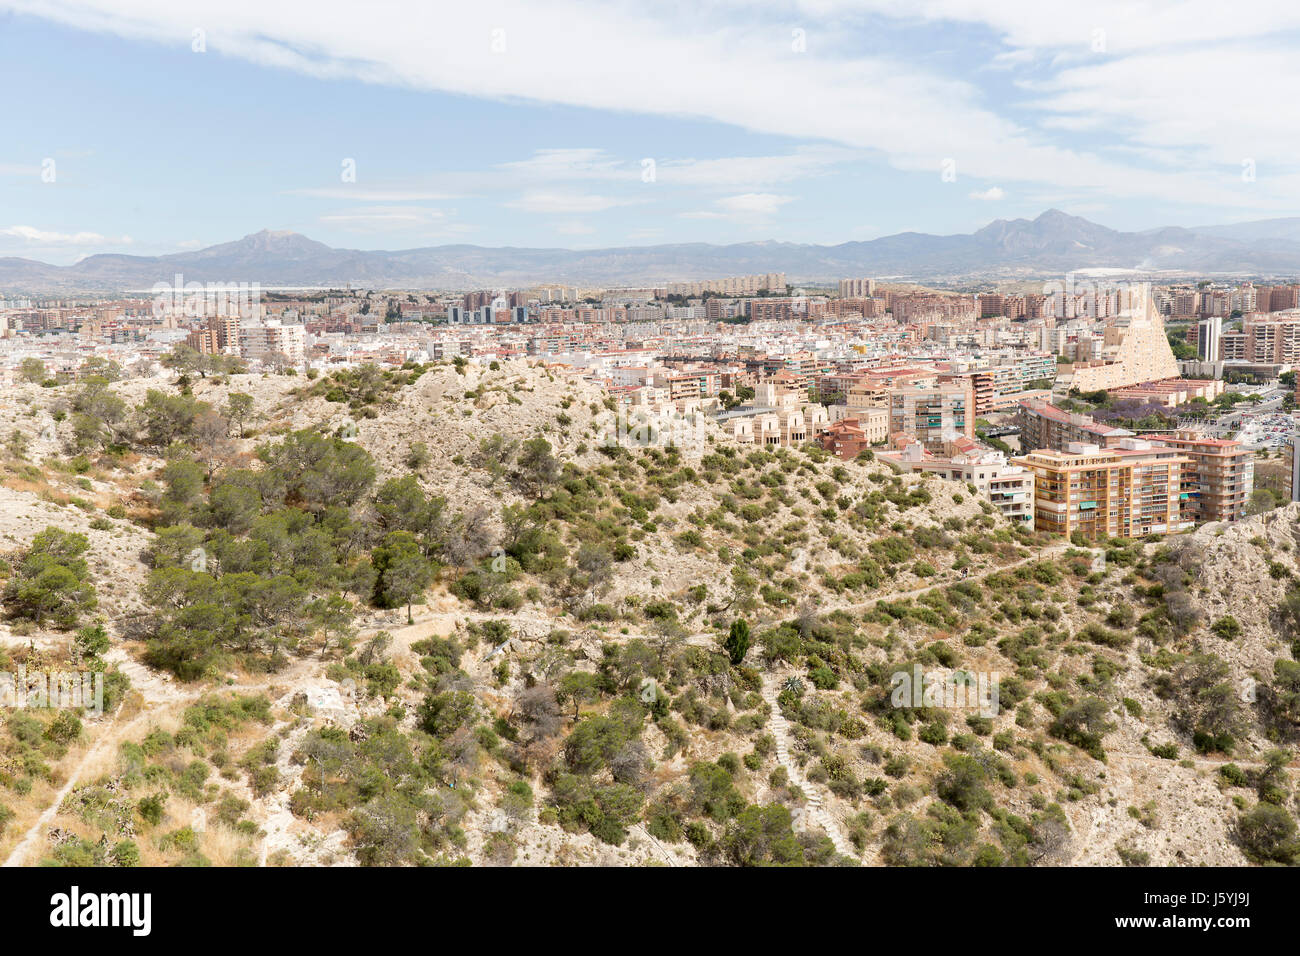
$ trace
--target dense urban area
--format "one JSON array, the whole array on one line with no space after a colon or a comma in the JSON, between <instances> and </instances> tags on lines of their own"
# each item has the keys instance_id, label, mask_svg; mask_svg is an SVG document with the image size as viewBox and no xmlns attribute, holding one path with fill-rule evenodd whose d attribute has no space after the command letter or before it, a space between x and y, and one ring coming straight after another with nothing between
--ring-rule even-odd
<instances>
[{"instance_id":1,"label":"dense urban area","mask_svg":"<svg viewBox=\"0 0 1300 956\"><path fill-rule=\"evenodd\" d=\"M759 865L1236 865L1298 862L1293 749L1300 732L1300 487L1295 452L1300 283L1081 279L957 289L861 278L805 287L772 273L638 288L540 287L443 292L171 282L147 291L53 298L13 293L0 303L0 654L19 705L0 722L0 856L11 865Z\"/></svg>"}]
</instances>

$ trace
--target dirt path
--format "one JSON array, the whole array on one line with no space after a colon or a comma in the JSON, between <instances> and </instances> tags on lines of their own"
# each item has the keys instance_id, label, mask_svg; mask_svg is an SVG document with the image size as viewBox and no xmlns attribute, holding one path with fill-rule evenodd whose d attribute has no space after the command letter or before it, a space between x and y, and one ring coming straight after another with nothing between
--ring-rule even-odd
<instances>
[{"instance_id":1,"label":"dirt path","mask_svg":"<svg viewBox=\"0 0 1300 956\"><path fill-rule=\"evenodd\" d=\"M805 795L807 802L805 811L809 820L825 832L840 855L857 860L857 855L841 830L837 822L823 804L824 796L821 788L809 782L790 753L791 744L788 721L781 712L777 699L778 693L776 679L773 677L763 683L762 696L772 709L766 727L776 740L776 754L779 764L786 770L790 783L798 786Z\"/></svg>"},{"instance_id":2,"label":"dirt path","mask_svg":"<svg viewBox=\"0 0 1300 956\"><path fill-rule=\"evenodd\" d=\"M104 726L100 735L68 774L67 780L45 809L28 829L3 863L4 867L23 866L40 845L46 828L58 814L64 801L77 786L83 783L88 771L113 754L121 743L130 740L179 708L192 704L206 694L230 691L244 693L264 691L273 686L298 682L311 674L302 672L321 670L320 661L296 661L283 671L252 683L221 684L203 683L187 685L172 682L168 676L153 671L129 657L125 649L118 645L104 657L114 662L132 679L132 693L140 692L144 699L141 710L123 722L117 716ZM142 688L155 695L153 699L144 696Z\"/></svg>"},{"instance_id":3,"label":"dirt path","mask_svg":"<svg viewBox=\"0 0 1300 956\"><path fill-rule=\"evenodd\" d=\"M816 607L819 614L827 614L837 611L855 612L873 609L879 601L891 602L915 597L960 583L977 581L996 574L1050 558L1067 550L1073 546L1067 542L1049 545L1027 557L1008 564L996 567L962 578L947 579L917 588L876 595L865 601L846 604L836 604Z\"/></svg>"},{"instance_id":4,"label":"dirt path","mask_svg":"<svg viewBox=\"0 0 1300 956\"><path fill-rule=\"evenodd\" d=\"M813 608L820 615L826 615L836 611L860 612L874 609L879 601L891 602L915 597L965 581L974 582L1001 572L1049 558L1073 546L1067 543L1051 545L1035 554L1012 563L987 570L963 579L946 580L912 589L878 594L865 601L848 604L818 605ZM703 634L693 634L684 639L684 643L693 646L718 648L718 637L715 633ZM645 635L628 635L632 637Z\"/></svg>"},{"instance_id":5,"label":"dirt path","mask_svg":"<svg viewBox=\"0 0 1300 956\"><path fill-rule=\"evenodd\" d=\"M73 770L69 773L68 780L10 853L2 866L11 867L22 866L43 837L44 829L58 813L64 801L77 785L87 768L96 764L112 744L113 748L136 729L142 729L158 717L157 713L147 708L124 724L107 726L104 733L86 752Z\"/></svg>"},{"instance_id":6,"label":"dirt path","mask_svg":"<svg viewBox=\"0 0 1300 956\"><path fill-rule=\"evenodd\" d=\"M663 846L661 842L648 832L643 822L637 822L628 828L630 834L639 838L644 838L649 845L653 847L668 867L676 867L680 865L674 855Z\"/></svg>"}]
</instances>

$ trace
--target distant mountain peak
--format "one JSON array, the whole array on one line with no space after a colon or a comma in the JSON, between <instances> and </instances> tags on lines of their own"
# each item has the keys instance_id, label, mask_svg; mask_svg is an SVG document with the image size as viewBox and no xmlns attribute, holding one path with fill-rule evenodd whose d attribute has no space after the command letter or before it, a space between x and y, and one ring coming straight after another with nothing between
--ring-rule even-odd
<instances>
[{"instance_id":1,"label":"distant mountain peak","mask_svg":"<svg viewBox=\"0 0 1300 956\"><path fill-rule=\"evenodd\" d=\"M170 258L176 260L191 258L209 262L228 261L232 267L247 263L256 263L260 265L263 261L276 259L294 261L328 258L336 254L336 250L327 245L292 231L264 229L233 241L212 246L190 253L173 254Z\"/></svg>"},{"instance_id":2,"label":"distant mountain peak","mask_svg":"<svg viewBox=\"0 0 1300 956\"><path fill-rule=\"evenodd\" d=\"M855 274L994 281L1001 276L1045 276L1079 269L1132 268L1200 274L1233 273L1266 277L1300 276L1300 218L1189 229L1168 227L1146 232L1121 232L1051 207L1032 219L998 219L971 234L941 235L909 232L831 246L764 240L721 245L699 242L578 250L558 248L492 248L458 244L389 251L336 249L291 230L263 229L227 243L161 256L96 255L64 268L17 258L0 258L0 293L144 288L182 272L187 280L259 282L267 286L335 286L349 283L371 289L448 289L520 287L557 280L569 284L636 285L783 271L797 284L827 281Z\"/></svg>"}]
</instances>

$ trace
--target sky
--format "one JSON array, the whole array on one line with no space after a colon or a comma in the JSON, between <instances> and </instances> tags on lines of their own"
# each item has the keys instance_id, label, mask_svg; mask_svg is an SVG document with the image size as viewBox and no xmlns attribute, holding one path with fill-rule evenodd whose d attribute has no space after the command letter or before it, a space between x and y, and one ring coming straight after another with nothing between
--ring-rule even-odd
<instances>
[{"instance_id":1,"label":"sky","mask_svg":"<svg viewBox=\"0 0 1300 956\"><path fill-rule=\"evenodd\" d=\"M0 0L0 75L7 90L0 146L0 254L63 264L97 253L162 254L226 242L263 229L292 230L339 248L396 249L447 244L587 248L668 243L772 241L831 244L904 232L957 233L1055 208L1125 231L1300 215L1300 128L1288 114L1300 95L1300 4L1267 0L1156 2L1024 0L708 0L694 1L477 0L473 3L299 0Z\"/></svg>"}]
</instances>

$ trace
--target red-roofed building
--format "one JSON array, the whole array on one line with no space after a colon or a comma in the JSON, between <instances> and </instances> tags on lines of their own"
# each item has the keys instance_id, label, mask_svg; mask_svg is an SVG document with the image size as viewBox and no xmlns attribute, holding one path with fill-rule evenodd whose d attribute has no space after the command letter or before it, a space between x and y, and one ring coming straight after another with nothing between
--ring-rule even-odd
<instances>
[{"instance_id":1,"label":"red-roofed building","mask_svg":"<svg viewBox=\"0 0 1300 956\"><path fill-rule=\"evenodd\" d=\"M1018 425L1020 429L1020 448L1025 451L1041 449L1062 450L1072 443L1095 444L1102 448L1117 447L1123 439L1133 437L1135 433L1126 429L1098 422L1086 415L1068 412L1042 400L1025 400L1019 402Z\"/></svg>"},{"instance_id":2,"label":"red-roofed building","mask_svg":"<svg viewBox=\"0 0 1300 956\"><path fill-rule=\"evenodd\" d=\"M820 435L819 440L822 448L835 454L843 460L853 459L865 449L869 448L872 443L868 438L865 430L856 418L847 418L829 425Z\"/></svg>"}]
</instances>

